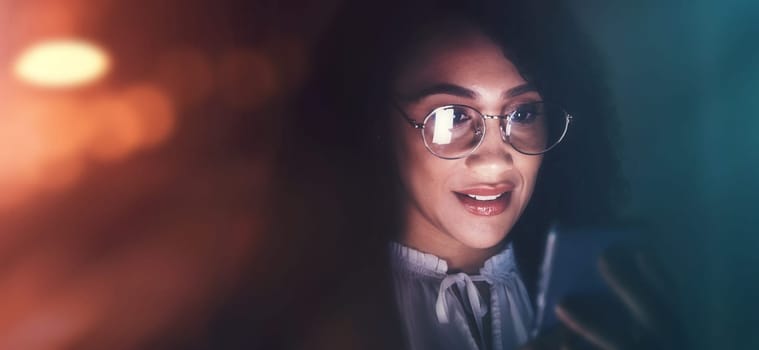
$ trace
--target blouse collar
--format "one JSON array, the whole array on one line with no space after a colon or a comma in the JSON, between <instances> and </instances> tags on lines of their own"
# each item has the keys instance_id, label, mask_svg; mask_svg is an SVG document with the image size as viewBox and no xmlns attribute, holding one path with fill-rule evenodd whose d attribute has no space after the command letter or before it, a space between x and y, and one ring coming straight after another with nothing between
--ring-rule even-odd
<instances>
[{"instance_id":1,"label":"blouse collar","mask_svg":"<svg viewBox=\"0 0 759 350\"><path fill-rule=\"evenodd\" d=\"M431 277L444 278L449 274L448 269L448 263L444 260L432 254L422 252L396 242L391 242L391 250L394 257L393 261L396 268L418 273ZM486 260L479 272L480 275L492 283L496 280L500 280L515 275L517 271L512 245L508 243L503 250Z\"/></svg>"}]
</instances>

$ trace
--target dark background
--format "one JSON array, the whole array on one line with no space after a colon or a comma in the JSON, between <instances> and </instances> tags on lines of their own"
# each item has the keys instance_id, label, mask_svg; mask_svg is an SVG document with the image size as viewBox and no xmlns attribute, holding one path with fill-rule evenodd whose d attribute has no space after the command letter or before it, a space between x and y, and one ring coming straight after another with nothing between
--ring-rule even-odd
<instances>
[{"instance_id":1,"label":"dark background","mask_svg":"<svg viewBox=\"0 0 759 350\"><path fill-rule=\"evenodd\" d=\"M654 224L647 237L667 260L683 288L679 302L684 312L683 319L698 348L752 348L757 346L756 337L751 335L751 329L757 320L757 260L755 252L759 242L756 216L759 168L757 102L759 44L755 43L759 28L755 21L759 6L752 1L667 1L615 2L601 1L575 1L576 13L608 58L611 73L610 86L616 96L623 148L620 157L630 188L629 215Z\"/></svg>"}]
</instances>

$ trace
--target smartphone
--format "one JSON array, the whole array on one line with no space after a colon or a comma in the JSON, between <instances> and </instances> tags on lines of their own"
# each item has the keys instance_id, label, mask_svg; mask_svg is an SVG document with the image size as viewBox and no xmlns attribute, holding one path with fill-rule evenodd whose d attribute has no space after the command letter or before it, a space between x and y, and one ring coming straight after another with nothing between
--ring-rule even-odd
<instances>
[{"instance_id":1,"label":"smartphone","mask_svg":"<svg viewBox=\"0 0 759 350\"><path fill-rule=\"evenodd\" d=\"M588 295L613 298L612 292L603 280L598 268L598 261L605 249L616 244L624 244L629 241L632 235L630 229L589 228L591 229L563 228L555 224L549 231L546 241L543 260L541 267L535 303L536 307L536 314L535 323L532 329L533 336L557 326L559 322L555 314L555 307L564 297L572 295Z\"/></svg>"}]
</instances>

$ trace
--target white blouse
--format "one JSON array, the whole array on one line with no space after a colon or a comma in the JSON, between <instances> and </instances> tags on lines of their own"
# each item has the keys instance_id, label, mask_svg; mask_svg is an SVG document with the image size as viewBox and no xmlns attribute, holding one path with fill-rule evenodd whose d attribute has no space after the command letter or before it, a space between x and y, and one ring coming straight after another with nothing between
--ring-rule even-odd
<instances>
[{"instance_id":1,"label":"white blouse","mask_svg":"<svg viewBox=\"0 0 759 350\"><path fill-rule=\"evenodd\" d=\"M409 348L413 350L442 349L471 349L476 350L495 349L516 349L529 339L529 329L533 321L533 311L528 294L519 276L511 246L507 246L503 251L486 260L478 275L470 275L463 273L449 274L447 262L431 254L423 253L397 243L391 243L391 249L396 299L409 343ZM489 295L489 301L482 294Z\"/></svg>"}]
</instances>

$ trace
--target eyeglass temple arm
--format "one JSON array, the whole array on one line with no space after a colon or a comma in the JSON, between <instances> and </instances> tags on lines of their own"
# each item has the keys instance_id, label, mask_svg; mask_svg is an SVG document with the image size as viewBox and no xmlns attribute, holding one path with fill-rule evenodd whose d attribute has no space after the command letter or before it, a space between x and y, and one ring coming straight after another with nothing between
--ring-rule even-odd
<instances>
[{"instance_id":1,"label":"eyeglass temple arm","mask_svg":"<svg viewBox=\"0 0 759 350\"><path fill-rule=\"evenodd\" d=\"M394 102L392 104L400 113L404 119L408 122L416 129L423 129L425 124L416 122L416 121L408 116L398 104Z\"/></svg>"}]
</instances>

